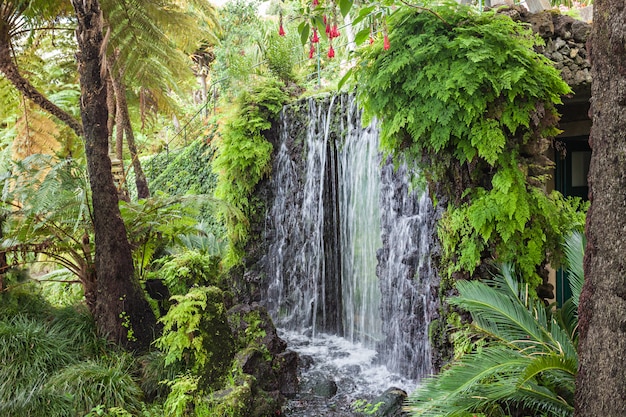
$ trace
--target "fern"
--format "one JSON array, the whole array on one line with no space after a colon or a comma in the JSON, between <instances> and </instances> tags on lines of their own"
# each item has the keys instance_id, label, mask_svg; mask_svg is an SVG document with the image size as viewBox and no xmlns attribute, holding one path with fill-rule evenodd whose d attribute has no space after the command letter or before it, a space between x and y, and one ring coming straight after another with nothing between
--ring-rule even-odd
<instances>
[{"instance_id":1,"label":"fern","mask_svg":"<svg viewBox=\"0 0 626 417\"><path fill-rule=\"evenodd\" d=\"M449 276L457 272L472 275L485 258L494 258L499 262L513 262L526 280L534 285L541 282L536 270L548 261L557 266L561 260L561 237L564 232L582 227L584 216L578 202L564 199L557 194L547 195L543 192L547 167L544 162L537 163L534 155L527 155L526 145L545 147L545 138L556 135L556 105L570 90L544 55L537 54L533 48L542 41L526 27L495 11L480 13L471 8L451 2L431 7L441 19L415 8L400 8L388 18L391 48L385 52L380 44L361 52L361 62L355 69L359 99L364 109L366 122L376 116L381 120L381 147L385 152L418 164L426 178L450 204L438 228L443 247L443 268Z\"/></svg>"},{"instance_id":2,"label":"fern","mask_svg":"<svg viewBox=\"0 0 626 417\"><path fill-rule=\"evenodd\" d=\"M283 90L283 85L276 80L268 79L265 83L253 87L250 91L242 93L239 99L239 107L226 124L221 140L218 141L216 157L213 166L214 171L219 176L215 194L243 214L243 218L234 216L232 212L220 212L226 224L228 235L231 242L231 250L230 263L237 263L243 247L248 239L250 218L254 213L256 203L252 198L253 191L259 181L270 173L273 145L262 135L271 128L271 121L276 118L288 96Z\"/></svg>"}]
</instances>

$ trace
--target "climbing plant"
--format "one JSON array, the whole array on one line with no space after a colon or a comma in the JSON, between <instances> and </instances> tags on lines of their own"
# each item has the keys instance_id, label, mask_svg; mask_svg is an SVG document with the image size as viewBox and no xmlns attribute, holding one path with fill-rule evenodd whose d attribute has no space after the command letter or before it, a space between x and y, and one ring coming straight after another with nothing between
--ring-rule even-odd
<instances>
[{"instance_id":1,"label":"climbing plant","mask_svg":"<svg viewBox=\"0 0 626 417\"><path fill-rule=\"evenodd\" d=\"M418 165L434 197L449 204L438 229L443 248L443 269L450 276L458 271L472 275L483 260L491 258L504 262L514 262L518 271L535 286L541 282L537 272L549 253L557 265L559 261L559 243L565 231L583 225L584 217L577 202L565 200L559 193L545 194L544 189L551 163L543 154L558 131L555 106L570 89L547 59L532 49L541 41L526 27L495 11L479 13L471 8L452 2L426 9L403 7L388 18L390 46L378 45L363 50L354 72L360 102L364 108L366 121L376 117L381 119L381 146L388 153Z\"/></svg>"}]
</instances>

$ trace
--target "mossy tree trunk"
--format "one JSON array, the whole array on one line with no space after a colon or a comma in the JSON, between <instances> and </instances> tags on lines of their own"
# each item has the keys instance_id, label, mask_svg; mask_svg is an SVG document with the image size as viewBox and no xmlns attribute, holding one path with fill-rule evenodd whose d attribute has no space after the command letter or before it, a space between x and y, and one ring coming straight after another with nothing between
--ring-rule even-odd
<instances>
[{"instance_id":1,"label":"mossy tree trunk","mask_svg":"<svg viewBox=\"0 0 626 417\"><path fill-rule=\"evenodd\" d=\"M587 244L584 263L585 282L580 300L579 313L579 354L580 360L576 391L576 406L575 415L580 417L615 416L626 416L626 265L624 231L626 227L626 139L624 135L626 129L626 0L595 0L594 5L594 19L591 44L592 76L592 101L593 123L590 141L593 152L589 175L591 206L588 213L586 226Z\"/></svg>"},{"instance_id":2,"label":"mossy tree trunk","mask_svg":"<svg viewBox=\"0 0 626 417\"><path fill-rule=\"evenodd\" d=\"M108 115L106 86L101 74L102 21L99 0L72 0L78 23L76 34L79 48L77 55L81 89L81 115L83 123L86 156L92 194L95 238L96 297L92 310L99 332L114 342L133 350L145 350L150 346L156 324L156 319L135 276L130 246L119 209L117 192L114 186L110 159L108 155L108 136L107 127Z\"/></svg>"}]
</instances>

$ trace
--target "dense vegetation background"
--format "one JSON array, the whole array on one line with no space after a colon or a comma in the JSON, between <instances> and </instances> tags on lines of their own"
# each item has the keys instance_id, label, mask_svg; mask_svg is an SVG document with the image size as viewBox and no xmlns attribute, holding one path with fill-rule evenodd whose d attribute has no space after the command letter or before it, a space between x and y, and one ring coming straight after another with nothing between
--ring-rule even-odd
<instances>
[{"instance_id":1,"label":"dense vegetation background","mask_svg":"<svg viewBox=\"0 0 626 417\"><path fill-rule=\"evenodd\" d=\"M3 190L0 277L0 413L15 416L215 416L266 416L278 414L287 390L281 382L294 377L293 358L286 356L266 311L242 303L246 289L239 287L228 270L241 265L250 236L250 222L261 209L253 193L258 182L270 174L272 147L264 136L287 101L326 89L355 87L366 116L381 118L382 150L422 167L432 197L447 208L438 228L444 254L439 270L445 279L441 294L458 293L444 303L449 321L442 323L457 355L446 372L426 382L410 399L414 415L572 415L578 362L577 309L582 283L582 231L586 206L578 200L544 192L548 171L539 158L558 131L555 106L569 89L548 61L533 49L539 41L528 28L503 14L454 3L412 5L394 1L354 3L350 1L272 2L264 19L257 14L258 3L236 0L218 10L205 1L43 1L0 0L0 83ZM573 300L559 311L544 307L535 294L547 264L570 267L574 276ZM463 310L474 320L461 320Z\"/></svg>"}]
</instances>

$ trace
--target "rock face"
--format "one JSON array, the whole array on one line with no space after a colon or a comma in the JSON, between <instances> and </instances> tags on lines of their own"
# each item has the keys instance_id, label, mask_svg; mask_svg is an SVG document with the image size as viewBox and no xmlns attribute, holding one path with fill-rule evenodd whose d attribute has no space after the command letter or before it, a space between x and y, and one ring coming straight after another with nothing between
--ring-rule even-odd
<instances>
[{"instance_id":1,"label":"rock face","mask_svg":"<svg viewBox=\"0 0 626 417\"><path fill-rule=\"evenodd\" d=\"M573 88L575 92L588 92L591 84L590 62L588 56L586 44L591 30L590 24L552 10L548 10L533 14L518 5L500 9L499 12L508 15L514 20L530 24L533 31L545 41L545 46L538 47L538 51L550 59L559 70L564 81Z\"/></svg>"},{"instance_id":2,"label":"rock face","mask_svg":"<svg viewBox=\"0 0 626 417\"><path fill-rule=\"evenodd\" d=\"M250 388L251 397L255 399L250 408L252 415L259 416L274 415L275 410L280 410L284 397L293 397L298 391L298 357L295 352L286 350L286 342L279 337L275 327L266 309L257 303L236 305L227 312L229 328L237 342L238 351L235 358L239 364L244 374L254 377L247 382Z\"/></svg>"}]
</instances>

